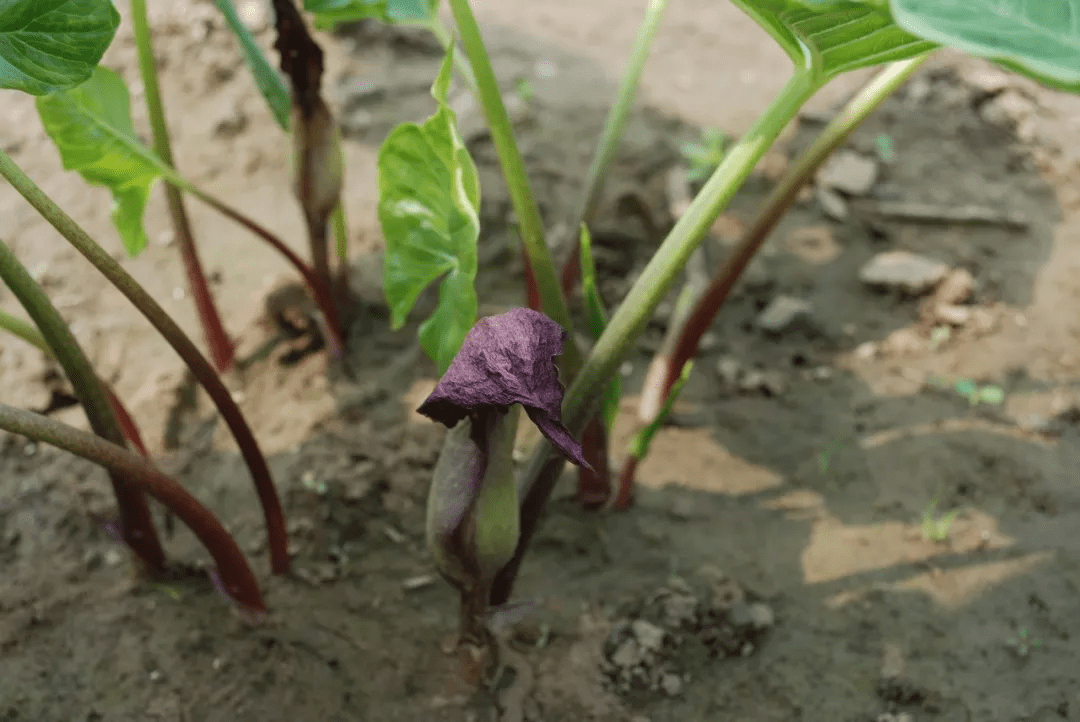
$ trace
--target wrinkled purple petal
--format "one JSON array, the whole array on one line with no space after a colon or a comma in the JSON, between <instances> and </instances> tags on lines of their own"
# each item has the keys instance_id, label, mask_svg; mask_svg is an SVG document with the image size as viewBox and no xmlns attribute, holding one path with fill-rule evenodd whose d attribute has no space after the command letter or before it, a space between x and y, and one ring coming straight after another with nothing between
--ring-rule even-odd
<instances>
[{"instance_id":1,"label":"wrinkled purple petal","mask_svg":"<svg viewBox=\"0 0 1080 722\"><path fill-rule=\"evenodd\" d=\"M541 313L527 308L517 308L503 314L481 319L470 331L447 371L432 393L419 408L419 412L451 428L467 415L493 408L504 410L516 403L523 405L529 416L551 442L572 462L586 466L581 447L560 420L563 392L554 358L562 353L563 342L569 337L562 327Z\"/></svg>"},{"instance_id":2,"label":"wrinkled purple petal","mask_svg":"<svg viewBox=\"0 0 1080 722\"><path fill-rule=\"evenodd\" d=\"M569 460L582 467L591 468L584 458L581 443L574 438L566 427L562 424L560 416L556 415L554 418L544 410L525 407L527 413L532 421L552 444L557 449Z\"/></svg>"}]
</instances>

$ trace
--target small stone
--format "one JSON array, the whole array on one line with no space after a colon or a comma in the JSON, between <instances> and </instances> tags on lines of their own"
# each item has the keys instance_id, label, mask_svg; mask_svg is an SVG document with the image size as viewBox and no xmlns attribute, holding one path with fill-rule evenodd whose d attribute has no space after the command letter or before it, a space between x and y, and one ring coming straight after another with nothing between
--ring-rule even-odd
<instances>
[{"instance_id":1,"label":"small stone","mask_svg":"<svg viewBox=\"0 0 1080 722\"><path fill-rule=\"evenodd\" d=\"M853 196L862 196L870 191L877 179L878 173L877 161L850 150L843 150L834 154L817 173L817 182L823 186Z\"/></svg>"},{"instance_id":2,"label":"small stone","mask_svg":"<svg viewBox=\"0 0 1080 722\"><path fill-rule=\"evenodd\" d=\"M723 357L718 361L716 369L718 375L723 382L728 385L736 385L742 373L742 368L740 362L736 359L732 357Z\"/></svg>"},{"instance_id":3,"label":"small stone","mask_svg":"<svg viewBox=\"0 0 1080 722\"><path fill-rule=\"evenodd\" d=\"M862 360L868 360L874 358L878 353L878 346L875 342L869 341L858 345L853 352L855 357Z\"/></svg>"},{"instance_id":4,"label":"small stone","mask_svg":"<svg viewBox=\"0 0 1080 722\"><path fill-rule=\"evenodd\" d=\"M635 667L642 661L643 657L642 652L637 642L633 639L628 639L619 646L611 657L611 662L615 665L620 668L626 669Z\"/></svg>"},{"instance_id":5,"label":"small stone","mask_svg":"<svg viewBox=\"0 0 1080 722\"><path fill-rule=\"evenodd\" d=\"M1035 103L1017 90L1009 89L997 95L980 106L979 113L983 120L992 125L1007 128L1014 128L1032 116L1036 109Z\"/></svg>"},{"instance_id":6,"label":"small stone","mask_svg":"<svg viewBox=\"0 0 1080 722\"><path fill-rule=\"evenodd\" d=\"M771 628L775 623L775 616L773 611L768 605L759 602L749 605L749 615L752 626L759 631Z\"/></svg>"},{"instance_id":7,"label":"small stone","mask_svg":"<svg viewBox=\"0 0 1080 722\"><path fill-rule=\"evenodd\" d=\"M790 252L808 263L817 264L822 264L832 261L840 254L841 249L835 238L831 228L827 223L799 228L791 232L785 240L785 245Z\"/></svg>"},{"instance_id":8,"label":"small stone","mask_svg":"<svg viewBox=\"0 0 1080 722\"><path fill-rule=\"evenodd\" d=\"M108 566L117 566L123 561L123 554L118 550L114 548L110 548L105 551L103 555L104 562Z\"/></svg>"},{"instance_id":9,"label":"small stone","mask_svg":"<svg viewBox=\"0 0 1080 722\"><path fill-rule=\"evenodd\" d=\"M949 271L948 266L939 261L904 251L889 251L878 254L862 267L859 272L859 279L866 285L917 295L925 294L943 280Z\"/></svg>"},{"instance_id":10,"label":"small stone","mask_svg":"<svg viewBox=\"0 0 1080 722\"><path fill-rule=\"evenodd\" d=\"M157 682L163 679L163 676L161 672L157 670L154 670L149 673L149 679L153 682Z\"/></svg>"},{"instance_id":11,"label":"small stone","mask_svg":"<svg viewBox=\"0 0 1080 722\"><path fill-rule=\"evenodd\" d=\"M405 579L402 583L402 588L406 591L415 591L432 585L435 581L435 576L428 574L424 575L419 575Z\"/></svg>"},{"instance_id":12,"label":"small stone","mask_svg":"<svg viewBox=\"0 0 1080 722\"><path fill-rule=\"evenodd\" d=\"M682 690L683 684L681 679L678 675L670 673L665 673L661 679L660 686L664 693L672 697L678 696Z\"/></svg>"},{"instance_id":13,"label":"small stone","mask_svg":"<svg viewBox=\"0 0 1080 722\"><path fill-rule=\"evenodd\" d=\"M775 397L783 395L787 389L786 383L781 375L776 372L751 370L744 375L739 385L740 389L745 392L764 392L767 396Z\"/></svg>"},{"instance_id":14,"label":"small stone","mask_svg":"<svg viewBox=\"0 0 1080 722\"><path fill-rule=\"evenodd\" d=\"M942 280L935 291L935 301L944 304L960 304L968 301L975 287L975 280L971 273L965 269L954 269Z\"/></svg>"},{"instance_id":15,"label":"small stone","mask_svg":"<svg viewBox=\"0 0 1080 722\"><path fill-rule=\"evenodd\" d=\"M631 628L637 643L643 651L650 652L658 652L662 648L666 632L661 628L645 620L639 619L632 623Z\"/></svg>"},{"instance_id":16,"label":"small stone","mask_svg":"<svg viewBox=\"0 0 1080 722\"><path fill-rule=\"evenodd\" d=\"M758 329L771 334L780 334L794 326L797 322L809 319L812 311L812 306L808 301L790 296L781 295L774 298L770 303L758 316L755 322Z\"/></svg>"},{"instance_id":17,"label":"small stone","mask_svg":"<svg viewBox=\"0 0 1080 722\"><path fill-rule=\"evenodd\" d=\"M824 214L833 221L842 222L846 220L848 216L848 211L847 202L842 195L831 189L822 186L818 186L815 195Z\"/></svg>"},{"instance_id":18,"label":"small stone","mask_svg":"<svg viewBox=\"0 0 1080 722\"><path fill-rule=\"evenodd\" d=\"M934 317L939 323L955 326L963 326L971 319L971 309L967 307L963 306L947 304L937 304L934 309Z\"/></svg>"},{"instance_id":19,"label":"small stone","mask_svg":"<svg viewBox=\"0 0 1080 722\"><path fill-rule=\"evenodd\" d=\"M883 344L888 353L895 355L906 355L918 353L925 349L927 342L915 329L907 328L902 328L894 331L888 335Z\"/></svg>"},{"instance_id":20,"label":"small stone","mask_svg":"<svg viewBox=\"0 0 1080 722\"><path fill-rule=\"evenodd\" d=\"M1009 74L991 67L977 67L963 74L964 80L977 89L989 95L997 94L1005 90L1010 82Z\"/></svg>"},{"instance_id":21,"label":"small stone","mask_svg":"<svg viewBox=\"0 0 1080 722\"><path fill-rule=\"evenodd\" d=\"M720 347L721 343L719 335L714 332L710 331L702 335L699 341L698 346L699 352L709 352L715 350Z\"/></svg>"}]
</instances>

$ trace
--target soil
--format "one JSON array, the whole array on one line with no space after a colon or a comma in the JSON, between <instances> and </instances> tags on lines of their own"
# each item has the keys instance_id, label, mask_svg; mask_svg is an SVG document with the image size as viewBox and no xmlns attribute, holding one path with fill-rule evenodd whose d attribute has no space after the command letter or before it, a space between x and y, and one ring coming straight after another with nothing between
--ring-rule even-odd
<instances>
[{"instance_id":1,"label":"soil","mask_svg":"<svg viewBox=\"0 0 1080 722\"><path fill-rule=\"evenodd\" d=\"M326 36L328 92L347 132L348 211L358 304L347 377L327 373L326 354L281 346L227 377L269 458L289 519L295 570L284 578L269 575L259 509L238 453L205 398L181 410L182 366L146 323L10 189L0 189L4 238L43 283L96 364L130 406L161 463L218 514L252 558L272 609L268 620L254 621L234 612L203 578L153 584L133 578L125 553L96 521L112 507L106 476L92 465L14 436L0 438L0 720L182 720L1043 720L1080 718L1080 388L1080 185L1077 181L1080 103L966 58L943 52L852 136L847 148L877 164L877 182L846 201L846 218L830 219L813 191L801 197L720 314L675 413L639 470L636 504L626 513L583 511L573 499L572 473L558 491L522 571L516 595L536 608L502 636L506 671L493 691L465 698L443 647L454 631L456 598L434 572L422 540L426 486L444 431L412 412L436 375L415 344L416 320L393 332L380 297L374 161L381 138L394 124L430 113L427 89L440 56L421 34L357 26ZM613 306L651 255L670 222L665 177L703 125L741 133L787 75L786 60L732 5L702 1L673 5L662 30L596 226L602 289ZM557 232L570 214L638 19L613 4L476 3L504 81L546 222ZM287 145L270 118L211 2L156 3L152 21L180 169L302 247L303 227L287 182ZM265 301L292 278L276 256L193 200L188 207L228 327L247 356L274 336ZM2 147L118 258L124 253L108 219L109 194L63 171L28 98L4 92ZM508 201L490 143L478 129L469 139L483 182L482 314L521 304L522 294ZM715 265L784 167L865 73L833 85L813 102L718 222L706 248ZM877 253L898 250L924 255L972 275L973 292L917 297L866 287L858 272ZM155 197L147 217L152 246L124 265L198 336L162 197ZM38 352L6 337L0 340L0 381L5 403L43 410L63 384ZM618 463L635 425L637 390L666 324L665 303L624 367L628 392L611 442ZM928 204L945 212L968 204L1023 217L1024 225L899 220L880 213L885 203ZM125 24L105 60L133 86L136 127L145 129L130 30ZM809 301L810 313L775 334L760 330L756 317L778 295ZM187 530L178 528L165 539L171 558L201 565L207 557ZM995 386L1005 402L973 405L955 391L955 381ZM257 4L250 21L264 47L273 40ZM463 127L477 119L464 98L458 99ZM53 415L85 427L78 408ZM11 294L0 291L0 308L20 312ZM534 88L527 101L514 93L523 78Z\"/></svg>"}]
</instances>

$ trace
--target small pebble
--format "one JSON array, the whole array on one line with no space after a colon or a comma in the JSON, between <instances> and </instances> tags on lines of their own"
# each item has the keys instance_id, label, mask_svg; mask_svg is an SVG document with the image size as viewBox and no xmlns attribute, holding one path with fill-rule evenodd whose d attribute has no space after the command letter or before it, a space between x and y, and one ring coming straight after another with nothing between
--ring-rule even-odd
<instances>
[{"instance_id":1,"label":"small pebble","mask_svg":"<svg viewBox=\"0 0 1080 722\"><path fill-rule=\"evenodd\" d=\"M414 591L433 585L435 581L435 577L429 574L427 575L420 575L408 578L402 582L402 588L406 591Z\"/></svg>"},{"instance_id":2,"label":"small pebble","mask_svg":"<svg viewBox=\"0 0 1080 722\"><path fill-rule=\"evenodd\" d=\"M832 155L817 174L817 180L820 185L854 196L864 195L870 191L877 179L878 173L878 163L874 160L850 150L842 150Z\"/></svg>"},{"instance_id":3,"label":"small pebble","mask_svg":"<svg viewBox=\"0 0 1080 722\"><path fill-rule=\"evenodd\" d=\"M665 694L672 697L678 696L682 692L683 684L681 679L677 674L668 673L663 675L660 685Z\"/></svg>"},{"instance_id":4,"label":"small pebble","mask_svg":"<svg viewBox=\"0 0 1080 722\"><path fill-rule=\"evenodd\" d=\"M738 360L732 357L722 357L717 364L717 373L722 381L726 384L731 385L735 385L738 381L742 372L742 367Z\"/></svg>"},{"instance_id":5,"label":"small pebble","mask_svg":"<svg viewBox=\"0 0 1080 722\"><path fill-rule=\"evenodd\" d=\"M763 311L757 316L755 324L759 330L772 334L780 334L788 330L798 322L809 320L812 310L812 306L808 301L798 298L784 295L780 295L775 297Z\"/></svg>"},{"instance_id":6,"label":"small pebble","mask_svg":"<svg viewBox=\"0 0 1080 722\"><path fill-rule=\"evenodd\" d=\"M859 270L859 278L864 284L889 290L900 291L913 295L921 295L931 290L947 276L950 267L939 261L904 251L890 251L877 254Z\"/></svg>"},{"instance_id":7,"label":"small pebble","mask_svg":"<svg viewBox=\"0 0 1080 722\"><path fill-rule=\"evenodd\" d=\"M666 632L661 628L645 620L638 619L632 623L631 628L639 646L645 651L656 652L662 648Z\"/></svg>"}]
</instances>

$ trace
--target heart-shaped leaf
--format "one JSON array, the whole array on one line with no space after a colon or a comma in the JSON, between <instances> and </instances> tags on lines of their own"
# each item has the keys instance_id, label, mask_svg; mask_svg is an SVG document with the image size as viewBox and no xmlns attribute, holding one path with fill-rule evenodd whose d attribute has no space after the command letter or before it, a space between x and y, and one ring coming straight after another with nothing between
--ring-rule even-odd
<instances>
[{"instance_id":1,"label":"heart-shaped leaf","mask_svg":"<svg viewBox=\"0 0 1080 722\"><path fill-rule=\"evenodd\" d=\"M421 23L433 17L439 0L304 0L304 9L314 14L316 25L323 28L330 27L337 23L367 19L372 19L394 23Z\"/></svg>"},{"instance_id":2,"label":"heart-shaped leaf","mask_svg":"<svg viewBox=\"0 0 1080 722\"><path fill-rule=\"evenodd\" d=\"M111 42L119 25L120 16L110 0L0 0L0 87L21 90L37 96L73 87L87 80Z\"/></svg>"},{"instance_id":3,"label":"heart-shaped leaf","mask_svg":"<svg viewBox=\"0 0 1080 722\"><path fill-rule=\"evenodd\" d=\"M1080 0L889 0L897 25L921 37L995 61L1053 87L1080 92Z\"/></svg>"},{"instance_id":4,"label":"heart-shaped leaf","mask_svg":"<svg viewBox=\"0 0 1080 722\"><path fill-rule=\"evenodd\" d=\"M259 90L266 101L279 125L288 131L291 106L291 98L289 90L284 81L262 52L250 32L240 19L231 0L215 0L215 3L225 18L227 23L239 42L246 62Z\"/></svg>"},{"instance_id":5,"label":"heart-shaped leaf","mask_svg":"<svg viewBox=\"0 0 1080 722\"><path fill-rule=\"evenodd\" d=\"M131 120L129 95L122 79L115 73L103 67L97 67L88 81L75 88L38 97L37 108L46 131L59 150L65 169L78 171L88 183L109 187L113 194L114 202L111 216L126 249L133 257L147 246L147 239L142 220L150 189L161 174L161 162L135 135Z\"/></svg>"},{"instance_id":6,"label":"heart-shaped leaf","mask_svg":"<svg viewBox=\"0 0 1080 722\"><path fill-rule=\"evenodd\" d=\"M933 43L911 34L895 25L883 0L732 0L777 40L798 67L827 79L844 72L912 57L933 48Z\"/></svg>"},{"instance_id":7,"label":"heart-shaped leaf","mask_svg":"<svg viewBox=\"0 0 1080 722\"><path fill-rule=\"evenodd\" d=\"M476 319L478 303L474 285L478 265L477 244L479 233L479 183L475 166L456 128L456 117L446 102L452 66L452 48L444 61L431 92L440 107L423 125L405 123L392 130L379 152L379 217L386 243L384 267L386 297L392 312L393 327L400 328L423 289L442 276L436 312L420 326L421 345L444 373Z\"/></svg>"}]
</instances>

